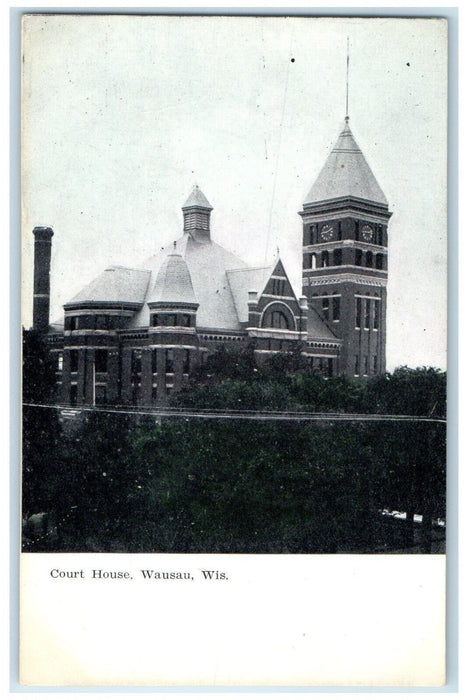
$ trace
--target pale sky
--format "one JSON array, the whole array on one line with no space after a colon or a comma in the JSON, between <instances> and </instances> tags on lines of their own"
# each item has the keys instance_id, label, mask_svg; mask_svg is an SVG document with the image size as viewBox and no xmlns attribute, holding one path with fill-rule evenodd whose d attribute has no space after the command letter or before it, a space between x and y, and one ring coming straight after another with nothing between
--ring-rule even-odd
<instances>
[{"instance_id":1,"label":"pale sky","mask_svg":"<svg viewBox=\"0 0 468 700\"><path fill-rule=\"evenodd\" d=\"M446 25L444 21L415 19L80 16L29 17L24 36L23 114L23 323L31 326L33 227L50 224L54 230L51 277L51 321L60 318L63 304L111 263L137 267L150 255L182 234L182 205L196 182L212 204L212 238L253 266L272 261L277 245L297 294L301 291L302 224L297 212L339 134L345 114L346 36L350 42L349 112L351 129L390 204L387 340L387 368L401 365L446 367Z\"/></svg>"}]
</instances>

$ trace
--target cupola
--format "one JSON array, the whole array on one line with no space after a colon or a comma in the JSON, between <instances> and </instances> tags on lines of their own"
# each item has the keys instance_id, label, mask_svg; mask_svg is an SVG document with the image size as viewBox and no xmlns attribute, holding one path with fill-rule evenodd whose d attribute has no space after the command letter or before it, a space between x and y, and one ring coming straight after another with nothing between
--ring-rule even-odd
<instances>
[{"instance_id":1,"label":"cupola","mask_svg":"<svg viewBox=\"0 0 468 700\"><path fill-rule=\"evenodd\" d=\"M188 233L192 238L199 242L208 242L210 239L210 214L213 208L199 187L196 184L190 195L182 208L184 219L184 233Z\"/></svg>"}]
</instances>

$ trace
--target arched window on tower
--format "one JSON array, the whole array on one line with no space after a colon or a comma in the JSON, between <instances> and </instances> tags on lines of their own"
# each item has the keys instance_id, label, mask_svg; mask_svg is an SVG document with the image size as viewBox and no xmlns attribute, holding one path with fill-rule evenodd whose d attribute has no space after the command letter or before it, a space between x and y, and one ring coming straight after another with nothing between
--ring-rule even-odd
<instances>
[{"instance_id":1,"label":"arched window on tower","mask_svg":"<svg viewBox=\"0 0 468 700\"><path fill-rule=\"evenodd\" d=\"M377 228L377 245L383 245L383 227L382 225L378 225Z\"/></svg>"},{"instance_id":2,"label":"arched window on tower","mask_svg":"<svg viewBox=\"0 0 468 700\"><path fill-rule=\"evenodd\" d=\"M376 256L376 268L380 270L384 269L383 266L384 261L384 257L383 254L379 253Z\"/></svg>"},{"instance_id":3,"label":"arched window on tower","mask_svg":"<svg viewBox=\"0 0 468 700\"><path fill-rule=\"evenodd\" d=\"M357 220L355 220L355 240L358 241L359 241L359 221Z\"/></svg>"},{"instance_id":4,"label":"arched window on tower","mask_svg":"<svg viewBox=\"0 0 468 700\"><path fill-rule=\"evenodd\" d=\"M315 270L317 266L317 257L315 253L312 253L310 256L310 262L309 260L310 265L310 269L311 269Z\"/></svg>"},{"instance_id":5,"label":"arched window on tower","mask_svg":"<svg viewBox=\"0 0 468 700\"><path fill-rule=\"evenodd\" d=\"M365 262L365 266L369 268L372 268L373 266L373 255L371 251L368 251L366 254Z\"/></svg>"},{"instance_id":6,"label":"arched window on tower","mask_svg":"<svg viewBox=\"0 0 468 700\"><path fill-rule=\"evenodd\" d=\"M342 263L342 249L335 249L333 252L333 265L336 266L340 266Z\"/></svg>"},{"instance_id":7,"label":"arched window on tower","mask_svg":"<svg viewBox=\"0 0 468 700\"><path fill-rule=\"evenodd\" d=\"M322 254L322 267L328 267L329 265L329 255L328 251L324 251Z\"/></svg>"},{"instance_id":8,"label":"arched window on tower","mask_svg":"<svg viewBox=\"0 0 468 700\"><path fill-rule=\"evenodd\" d=\"M355 252L355 265L357 266L361 266L362 264L362 250L358 249L356 249Z\"/></svg>"}]
</instances>

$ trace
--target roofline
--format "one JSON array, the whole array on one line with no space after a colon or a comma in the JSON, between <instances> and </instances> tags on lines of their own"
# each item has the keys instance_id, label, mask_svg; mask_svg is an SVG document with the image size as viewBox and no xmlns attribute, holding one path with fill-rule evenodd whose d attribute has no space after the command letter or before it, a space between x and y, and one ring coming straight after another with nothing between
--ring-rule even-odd
<instances>
[{"instance_id":1,"label":"roofline","mask_svg":"<svg viewBox=\"0 0 468 700\"><path fill-rule=\"evenodd\" d=\"M226 268L225 272L236 272L255 271L266 270L270 270L272 266L276 264L276 262L269 266L257 267L233 268L227 269Z\"/></svg>"},{"instance_id":2,"label":"roofline","mask_svg":"<svg viewBox=\"0 0 468 700\"><path fill-rule=\"evenodd\" d=\"M307 201L303 203L303 209L316 206L320 207L326 205L344 202L353 201L364 204L369 204L375 207L383 208L388 211L388 202L380 202L376 200L373 200L357 197L353 195L345 195L345 196L320 200L316 200L308 202Z\"/></svg>"},{"instance_id":3,"label":"roofline","mask_svg":"<svg viewBox=\"0 0 468 700\"><path fill-rule=\"evenodd\" d=\"M113 302L109 301L84 300L75 302L71 301L63 305L64 310L72 310L85 308L94 309L113 309L117 308L119 309L123 308L126 310L139 310L143 305L144 301L140 302L117 301Z\"/></svg>"}]
</instances>

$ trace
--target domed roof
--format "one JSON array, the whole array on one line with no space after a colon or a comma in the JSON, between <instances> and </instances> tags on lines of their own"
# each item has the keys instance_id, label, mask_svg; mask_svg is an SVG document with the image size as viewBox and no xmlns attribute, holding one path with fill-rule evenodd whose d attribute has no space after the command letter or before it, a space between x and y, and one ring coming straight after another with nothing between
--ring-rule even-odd
<instances>
[{"instance_id":1,"label":"domed roof","mask_svg":"<svg viewBox=\"0 0 468 700\"><path fill-rule=\"evenodd\" d=\"M151 294L149 295L148 304L157 303L180 303L185 305L189 304L198 306L194 292L191 277L186 263L182 255L172 251L166 258L160 268Z\"/></svg>"},{"instance_id":2,"label":"domed roof","mask_svg":"<svg viewBox=\"0 0 468 700\"><path fill-rule=\"evenodd\" d=\"M305 200L304 205L345 197L353 197L388 206L387 200L368 164L349 127L348 118L346 118L344 126L336 143Z\"/></svg>"}]
</instances>

